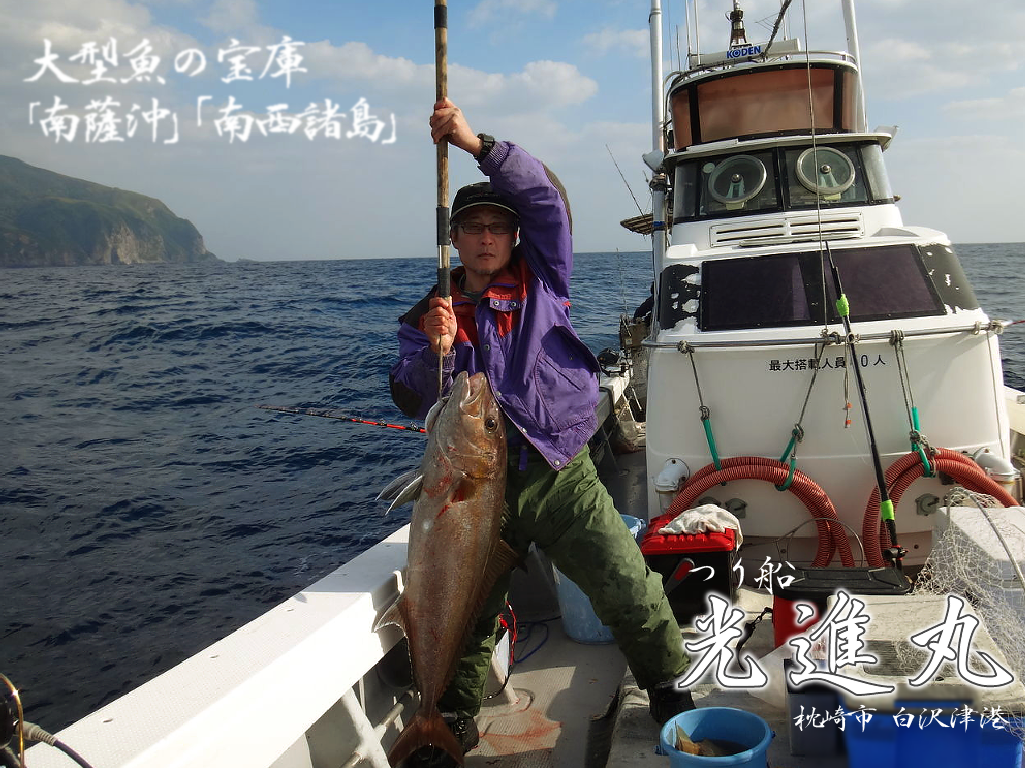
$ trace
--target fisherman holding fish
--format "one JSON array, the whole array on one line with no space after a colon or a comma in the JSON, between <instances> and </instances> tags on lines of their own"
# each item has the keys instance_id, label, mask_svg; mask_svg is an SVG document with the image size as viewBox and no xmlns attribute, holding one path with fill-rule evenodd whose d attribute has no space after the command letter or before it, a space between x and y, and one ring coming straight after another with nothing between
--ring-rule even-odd
<instances>
[{"instance_id":1,"label":"fisherman holding fish","mask_svg":"<svg viewBox=\"0 0 1025 768\"><path fill-rule=\"evenodd\" d=\"M515 144L474 133L457 105L446 99L436 103L430 121L433 142L445 140L474 157L488 180L459 189L451 208L451 239L462 265L453 270L451 301L432 292L400 319L400 358L390 373L393 401L410 417L423 419L438 399L438 371L441 366L445 396L456 382L463 393L482 371L503 417L508 453L504 498L509 510L502 522L501 539L521 560L534 542L560 570L589 596L597 616L610 628L637 681L648 692L652 717L660 723L694 706L690 692L678 684L688 666L679 629L658 576L649 571L634 540L597 475L586 445L596 430L598 361L571 327L569 292L573 258L570 213L562 185L545 165ZM464 752L479 740L474 718L479 712L496 636L497 618L505 603L510 577L505 571L491 590L447 687L436 703ZM420 749L413 758L427 757L434 750Z\"/></svg>"}]
</instances>

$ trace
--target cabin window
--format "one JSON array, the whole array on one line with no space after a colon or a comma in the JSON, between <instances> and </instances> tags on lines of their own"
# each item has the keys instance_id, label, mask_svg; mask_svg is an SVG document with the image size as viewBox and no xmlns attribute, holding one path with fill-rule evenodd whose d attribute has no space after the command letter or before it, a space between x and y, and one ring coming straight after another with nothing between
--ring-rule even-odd
<instances>
[{"instance_id":1,"label":"cabin window","mask_svg":"<svg viewBox=\"0 0 1025 768\"><path fill-rule=\"evenodd\" d=\"M670 100L675 149L680 149L696 144L733 138L809 132L813 127L818 132L850 132L854 130L855 98L857 92L853 70L847 65L814 63L809 66L804 64L787 64L776 67L730 71L722 75L684 83L672 90ZM814 127L811 118L809 99L814 107Z\"/></svg>"},{"instance_id":2,"label":"cabin window","mask_svg":"<svg viewBox=\"0 0 1025 768\"><path fill-rule=\"evenodd\" d=\"M706 261L702 266L700 312L700 330L727 330L813 324L812 312L808 302L805 277L800 254L785 255L715 261Z\"/></svg>"},{"instance_id":3,"label":"cabin window","mask_svg":"<svg viewBox=\"0 0 1025 768\"><path fill-rule=\"evenodd\" d=\"M674 203L674 220L732 213L741 214L779 210L777 175L772 151L732 154L730 155L703 159L681 165L676 174L677 191Z\"/></svg>"},{"instance_id":4,"label":"cabin window","mask_svg":"<svg viewBox=\"0 0 1025 768\"><path fill-rule=\"evenodd\" d=\"M883 158L883 149L878 143L863 145L861 149L862 157L870 198L878 202L893 202L894 197L889 181Z\"/></svg>"},{"instance_id":5,"label":"cabin window","mask_svg":"<svg viewBox=\"0 0 1025 768\"><path fill-rule=\"evenodd\" d=\"M829 323L840 323L835 308L835 292L826 254L815 250L788 254L705 261L701 268L701 294L699 302L699 325L702 331L733 330L823 324L823 307L828 307ZM945 314L944 306L925 268L921 251L911 244L865 248L833 249L832 254L851 308L851 321L859 322Z\"/></svg>"},{"instance_id":6,"label":"cabin window","mask_svg":"<svg viewBox=\"0 0 1025 768\"><path fill-rule=\"evenodd\" d=\"M826 205L847 205L869 203L868 190L859 155L855 147L843 145L820 145L811 147L788 148L783 154L787 175L787 193L790 207L796 209Z\"/></svg>"},{"instance_id":7,"label":"cabin window","mask_svg":"<svg viewBox=\"0 0 1025 768\"><path fill-rule=\"evenodd\" d=\"M711 216L718 217L768 212L786 209L803 210L825 207L892 203L893 199L882 157L882 148L876 143L854 144L831 144L805 145L687 160L677 164L674 177L673 222L684 222Z\"/></svg>"},{"instance_id":8,"label":"cabin window","mask_svg":"<svg viewBox=\"0 0 1025 768\"><path fill-rule=\"evenodd\" d=\"M868 248L833 249L833 258L840 276L841 284L850 304L852 321L867 321L944 314L944 309L926 272L920 253L915 246L898 246ZM831 322L841 322L835 310L835 295L828 261L824 261Z\"/></svg>"}]
</instances>

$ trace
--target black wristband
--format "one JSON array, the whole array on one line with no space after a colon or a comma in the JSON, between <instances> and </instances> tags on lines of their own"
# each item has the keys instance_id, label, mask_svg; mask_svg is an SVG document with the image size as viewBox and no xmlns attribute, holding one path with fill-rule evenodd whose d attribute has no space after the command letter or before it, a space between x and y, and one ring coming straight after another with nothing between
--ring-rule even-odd
<instances>
[{"instance_id":1,"label":"black wristband","mask_svg":"<svg viewBox=\"0 0 1025 768\"><path fill-rule=\"evenodd\" d=\"M482 140L482 147L479 153L475 157L476 161L479 163L483 161L496 143L495 137L481 133L476 136Z\"/></svg>"}]
</instances>

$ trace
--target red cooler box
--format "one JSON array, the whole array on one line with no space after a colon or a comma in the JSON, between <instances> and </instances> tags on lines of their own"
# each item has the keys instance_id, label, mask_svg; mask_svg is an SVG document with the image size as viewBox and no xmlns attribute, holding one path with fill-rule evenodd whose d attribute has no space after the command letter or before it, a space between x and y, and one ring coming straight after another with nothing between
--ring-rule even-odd
<instances>
[{"instance_id":1,"label":"red cooler box","mask_svg":"<svg viewBox=\"0 0 1025 768\"><path fill-rule=\"evenodd\" d=\"M689 625L694 617L707 612L707 594L714 592L734 603L740 575L734 568L738 555L734 530L692 534L659 534L658 530L672 520L670 515L653 519L649 525L641 544L641 550L650 568L663 576L663 584L673 612L681 626Z\"/></svg>"}]
</instances>

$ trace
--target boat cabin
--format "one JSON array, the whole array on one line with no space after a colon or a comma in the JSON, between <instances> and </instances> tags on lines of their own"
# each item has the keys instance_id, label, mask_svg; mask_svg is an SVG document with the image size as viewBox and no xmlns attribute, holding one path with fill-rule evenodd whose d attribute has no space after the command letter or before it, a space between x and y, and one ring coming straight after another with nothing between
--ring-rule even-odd
<instances>
[{"instance_id":1,"label":"boat cabin","mask_svg":"<svg viewBox=\"0 0 1025 768\"><path fill-rule=\"evenodd\" d=\"M807 61L802 57L788 62L770 65L754 63L742 64L725 70L680 76L669 88L669 100L673 132L673 149L680 150L694 145L724 140L811 133L813 127L816 134L849 133L857 131L856 119L859 94L857 68L848 60L823 59Z\"/></svg>"}]
</instances>

